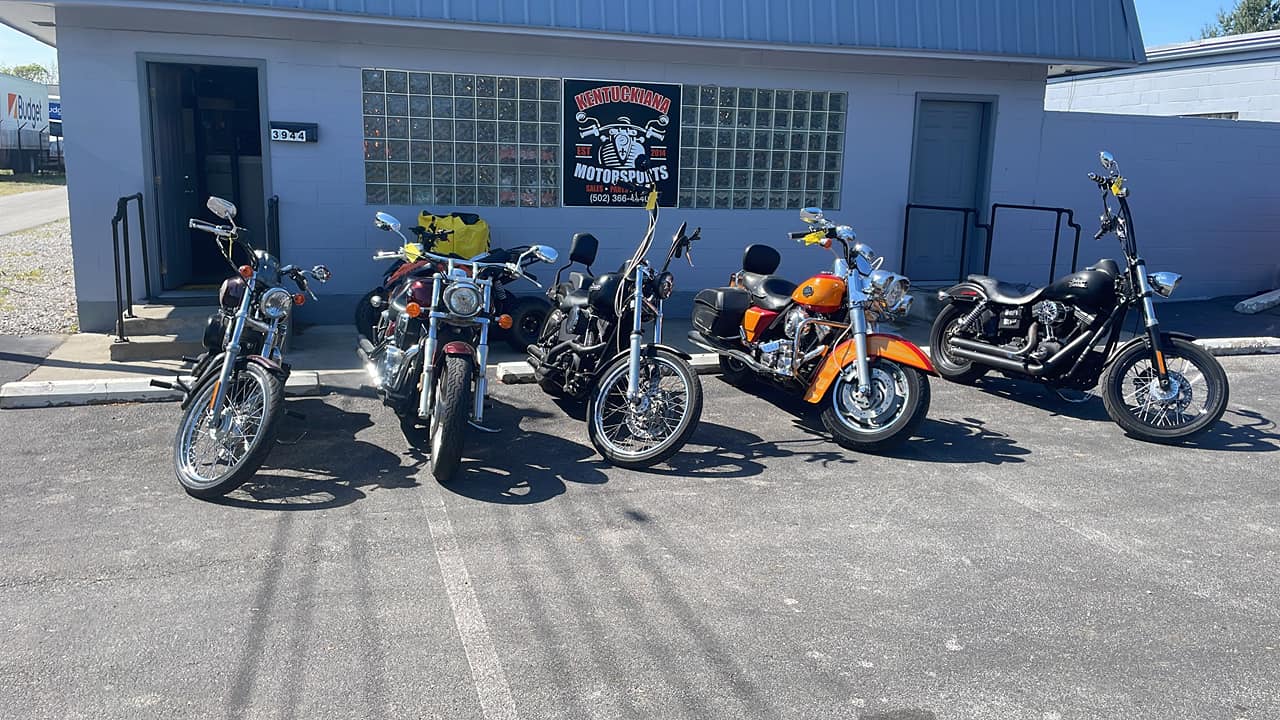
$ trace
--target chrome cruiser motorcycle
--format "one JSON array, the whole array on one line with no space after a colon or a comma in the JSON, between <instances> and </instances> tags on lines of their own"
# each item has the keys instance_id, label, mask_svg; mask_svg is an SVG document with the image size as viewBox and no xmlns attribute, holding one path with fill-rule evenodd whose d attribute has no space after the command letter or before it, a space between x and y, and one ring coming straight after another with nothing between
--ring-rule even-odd
<instances>
[{"instance_id":1,"label":"chrome cruiser motorcycle","mask_svg":"<svg viewBox=\"0 0 1280 720\"><path fill-rule=\"evenodd\" d=\"M484 255L466 260L421 251L417 256L438 263L435 273L402 284L381 314L374 332L377 343L361 336L357 350L381 399L402 418L420 420L427 425L432 475L441 483L452 480L460 463L467 424L483 432L500 432L483 425L490 324L511 328L512 316L493 311L493 283L507 273L532 280L524 268L534 261L554 263L558 254L550 247L535 245L524 251L514 262L484 262ZM402 233L399 220L379 211L374 224L381 230L397 233L403 242L400 250L375 254L374 260L408 259L405 248L412 245Z\"/></svg>"},{"instance_id":2,"label":"chrome cruiser motorcycle","mask_svg":"<svg viewBox=\"0 0 1280 720\"><path fill-rule=\"evenodd\" d=\"M931 354L940 375L955 382L972 383L992 368L1012 377L1039 381L1058 391L1088 391L1101 384L1103 402L1109 416L1129 435L1153 442L1178 442L1206 432L1225 412L1229 391L1227 376L1219 362L1184 333L1161 331L1155 312L1153 296L1170 297L1182 276L1168 272L1149 272L1138 251L1126 183L1112 154L1103 151L1099 156L1107 175L1088 174L1101 192L1104 210L1096 240L1114 232L1120 242L1126 262L1123 268L1110 258L1029 293L991 277L972 275L964 282L938 293L944 304L931 329ZM1116 348L1128 310L1136 304L1144 321L1145 332ZM1118 200L1119 214L1112 213L1108 197Z\"/></svg>"},{"instance_id":3,"label":"chrome cruiser motorcycle","mask_svg":"<svg viewBox=\"0 0 1280 720\"><path fill-rule=\"evenodd\" d=\"M905 338L876 332L876 321L904 316L912 304L907 278L882 269L883 258L858 241L851 227L833 224L818 208L804 208L800 217L811 229L788 234L793 240L830 250L835 257L830 270L818 274L798 285L773 274L780 263L780 254L772 247L756 244L745 249L741 271L734 274L729 287L703 290L696 296L690 342L718 354L723 378L741 388L757 377L801 394L807 403L825 405L820 417L837 442L853 450L881 451L908 439L926 416L930 403L929 375L935 371L925 353Z\"/></svg>"},{"instance_id":4,"label":"chrome cruiser motorcycle","mask_svg":"<svg viewBox=\"0 0 1280 720\"><path fill-rule=\"evenodd\" d=\"M645 258L652 245L659 212L656 189L650 183L646 208L650 214L648 228L632 257L616 272L594 277L574 271L567 283L560 283L561 268L549 293L553 306L538 342L529 346L528 359L540 386L549 394L587 402L588 435L594 447L609 463L626 468L645 468L667 459L683 446L696 428L702 410L702 387L686 353L662 343L663 303L674 291L674 277L668 268L673 259L683 255L692 264L687 250L700 236L700 229L686 237L686 224L680 225L661 269L653 268ZM569 263L580 262L590 271L599 244L591 234L581 233L575 236ZM653 341L644 342L645 323L653 322Z\"/></svg>"},{"instance_id":5,"label":"chrome cruiser motorcycle","mask_svg":"<svg viewBox=\"0 0 1280 720\"><path fill-rule=\"evenodd\" d=\"M212 234L237 274L223 282L219 292L219 308L208 320L204 336L205 353L197 358L190 385L179 378L172 383L152 379L152 386L183 390L182 417L174 442L174 462L177 478L186 492L201 499L222 496L238 488L255 474L274 444L284 406L284 386L291 369L283 360L282 351L294 306L302 305L308 296L315 300L307 281L308 276L322 283L332 276L323 264L306 271L292 265L281 267L278 260L265 251L255 249L240 237L244 230L235 224L236 205L220 198L210 196L206 207L228 224L219 226L199 219L189 219L189 228ZM250 261L238 268L232 258L238 245ZM283 287L285 279L295 285L296 293Z\"/></svg>"}]
</instances>

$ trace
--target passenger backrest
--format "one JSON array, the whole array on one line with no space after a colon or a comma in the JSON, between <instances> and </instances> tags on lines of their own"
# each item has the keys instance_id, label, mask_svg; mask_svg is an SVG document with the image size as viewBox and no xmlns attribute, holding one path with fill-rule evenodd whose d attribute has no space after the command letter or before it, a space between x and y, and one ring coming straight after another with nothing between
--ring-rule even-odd
<instances>
[{"instance_id":1,"label":"passenger backrest","mask_svg":"<svg viewBox=\"0 0 1280 720\"><path fill-rule=\"evenodd\" d=\"M752 244L745 249L742 262L742 267L745 272L760 275L769 275L775 272L779 266L781 261L780 253L771 246L760 244Z\"/></svg>"}]
</instances>

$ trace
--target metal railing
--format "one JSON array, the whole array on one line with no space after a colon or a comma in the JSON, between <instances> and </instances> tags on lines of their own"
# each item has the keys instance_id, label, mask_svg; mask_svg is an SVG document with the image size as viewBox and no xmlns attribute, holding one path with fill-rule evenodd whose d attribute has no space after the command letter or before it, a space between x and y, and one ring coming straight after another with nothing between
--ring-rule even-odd
<instances>
[{"instance_id":1,"label":"metal railing","mask_svg":"<svg viewBox=\"0 0 1280 720\"><path fill-rule=\"evenodd\" d=\"M273 195L268 199L267 206L267 246L268 252L278 260L280 259L280 231L279 200L278 195Z\"/></svg>"},{"instance_id":2,"label":"metal railing","mask_svg":"<svg viewBox=\"0 0 1280 720\"><path fill-rule=\"evenodd\" d=\"M116 295L116 342L127 342L124 319L136 317L133 312L133 299L130 230L128 206L131 201L137 200L137 216L144 280L145 299L150 299L152 294L151 290L143 197L142 192L118 198L116 212L111 221L113 241L115 291ZM123 255L123 273L120 265Z\"/></svg>"},{"instance_id":3,"label":"metal railing","mask_svg":"<svg viewBox=\"0 0 1280 720\"><path fill-rule=\"evenodd\" d=\"M977 209L969 207L959 207L909 203L906 207L905 212L902 249L902 273L908 277L912 277L907 265L911 218L913 210L920 210L958 213L962 214L963 227L961 237L960 258L958 282L964 280L966 273L969 230L971 225L975 228L986 230L987 236L986 249L989 257L991 242L991 226L978 221Z\"/></svg>"},{"instance_id":4,"label":"metal railing","mask_svg":"<svg viewBox=\"0 0 1280 720\"><path fill-rule=\"evenodd\" d=\"M986 255L984 262L984 274L989 274L990 270L992 241L995 232L998 209L1038 212L1055 212L1054 238L1052 248L1048 283L1052 283L1057 277L1056 271L1062 224L1062 217L1066 217L1068 226L1074 229L1075 233L1071 264L1071 272L1075 271L1077 263L1082 229L1074 220L1074 211L1066 208L1016 204L994 203L991 209Z\"/></svg>"}]
</instances>

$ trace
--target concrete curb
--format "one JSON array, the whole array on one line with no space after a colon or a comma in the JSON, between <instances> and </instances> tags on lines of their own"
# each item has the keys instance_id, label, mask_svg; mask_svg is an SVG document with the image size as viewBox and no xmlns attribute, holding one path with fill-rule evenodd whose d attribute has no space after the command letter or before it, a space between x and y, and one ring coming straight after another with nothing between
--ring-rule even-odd
<instances>
[{"instance_id":1,"label":"concrete curb","mask_svg":"<svg viewBox=\"0 0 1280 720\"><path fill-rule=\"evenodd\" d=\"M167 402L181 400L181 391L150 387L151 376L139 377L25 382L10 382L0 387L0 409L33 408L133 402ZM353 383L360 384L366 379L364 370L348 370L294 371L285 386L289 395L321 395L326 387L346 387ZM1235 356L1280 354L1280 337L1245 337L1241 338L1208 338L1195 341L1215 356ZM493 364L498 382L509 385L534 383L532 368L524 361ZM692 366L700 374L716 374L719 370L718 357L712 353L693 354ZM153 376L157 379L171 381L173 376ZM928 345L921 348L928 353Z\"/></svg>"},{"instance_id":2,"label":"concrete curb","mask_svg":"<svg viewBox=\"0 0 1280 720\"><path fill-rule=\"evenodd\" d=\"M6 383L0 390L0 408L7 409L73 406L127 402L167 402L181 400L181 391L150 386L152 378L171 382L174 376L145 376L137 377L84 380L64 380ZM288 395L311 395L319 393L321 386L317 371L296 371L291 374L285 386Z\"/></svg>"}]
</instances>

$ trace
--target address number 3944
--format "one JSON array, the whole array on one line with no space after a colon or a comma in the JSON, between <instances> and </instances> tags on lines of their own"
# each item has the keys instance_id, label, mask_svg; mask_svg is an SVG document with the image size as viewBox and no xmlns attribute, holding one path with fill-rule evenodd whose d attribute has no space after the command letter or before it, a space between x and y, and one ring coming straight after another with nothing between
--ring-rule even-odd
<instances>
[{"instance_id":1,"label":"address number 3944","mask_svg":"<svg viewBox=\"0 0 1280 720\"><path fill-rule=\"evenodd\" d=\"M270 132L271 134L271 140L275 141L296 142L308 142L307 132L306 129L292 130L277 128L272 128Z\"/></svg>"}]
</instances>

